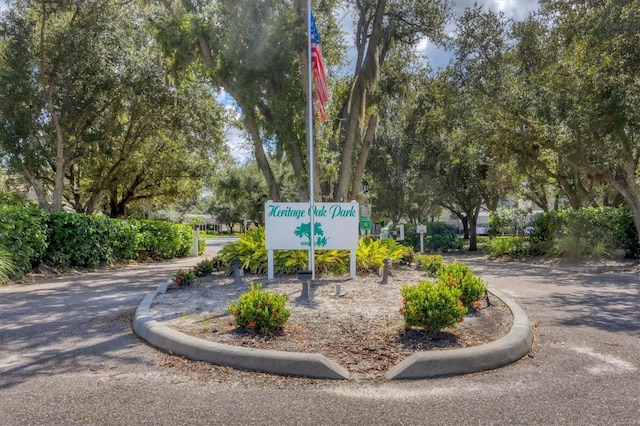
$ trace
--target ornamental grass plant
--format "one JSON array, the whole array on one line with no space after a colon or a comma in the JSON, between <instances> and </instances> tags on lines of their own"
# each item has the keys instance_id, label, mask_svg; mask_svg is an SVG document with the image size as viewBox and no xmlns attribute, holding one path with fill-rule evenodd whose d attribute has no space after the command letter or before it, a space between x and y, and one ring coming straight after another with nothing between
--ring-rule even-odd
<instances>
[{"instance_id":1,"label":"ornamental grass plant","mask_svg":"<svg viewBox=\"0 0 640 426\"><path fill-rule=\"evenodd\" d=\"M9 282L9 278L11 275L15 266L11 258L11 254L0 246L0 285L4 284Z\"/></svg>"}]
</instances>

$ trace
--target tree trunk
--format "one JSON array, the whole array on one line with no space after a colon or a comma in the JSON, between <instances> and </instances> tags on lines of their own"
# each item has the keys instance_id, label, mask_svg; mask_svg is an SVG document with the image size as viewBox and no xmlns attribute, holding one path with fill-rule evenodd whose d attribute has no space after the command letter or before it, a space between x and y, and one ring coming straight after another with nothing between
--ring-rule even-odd
<instances>
[{"instance_id":1,"label":"tree trunk","mask_svg":"<svg viewBox=\"0 0 640 426\"><path fill-rule=\"evenodd\" d=\"M263 147L258 126L255 120L251 115L249 111L244 111L244 123L252 139L254 150L254 155L258 166L265 178L269 193L269 199L276 202L281 200L279 187L274 175Z\"/></svg>"},{"instance_id":2,"label":"tree trunk","mask_svg":"<svg viewBox=\"0 0 640 426\"><path fill-rule=\"evenodd\" d=\"M311 165L309 156L302 153L307 152L308 148L303 150L302 146L308 147L309 135L313 124L310 120L309 101L309 65L307 48L309 43L304 43L298 52L302 90L304 101L305 138L303 144L296 140L292 145L292 164L296 178L296 186L300 202L310 200L311 189L309 183L310 169ZM301 34L307 34L307 12L307 2L304 0L296 0L296 14L300 28ZM313 147L315 150L315 136L314 134ZM313 178L317 179L317 175Z\"/></svg>"},{"instance_id":3,"label":"tree trunk","mask_svg":"<svg viewBox=\"0 0 640 426\"><path fill-rule=\"evenodd\" d=\"M628 204L630 212L631 215L633 220L636 231L638 243L640 244L640 199L636 198L636 200L633 204L631 203Z\"/></svg>"},{"instance_id":4,"label":"tree trunk","mask_svg":"<svg viewBox=\"0 0 640 426\"><path fill-rule=\"evenodd\" d=\"M469 251L478 251L477 242L477 218L481 207L477 206L472 213L467 213L467 217L469 238Z\"/></svg>"},{"instance_id":5,"label":"tree trunk","mask_svg":"<svg viewBox=\"0 0 640 426\"><path fill-rule=\"evenodd\" d=\"M377 126L377 115L372 115L370 118L365 135L363 139L361 150L356 165L351 186L352 190L351 199L358 199L360 195L363 177L366 164L372 143L375 138Z\"/></svg>"},{"instance_id":6,"label":"tree trunk","mask_svg":"<svg viewBox=\"0 0 640 426\"><path fill-rule=\"evenodd\" d=\"M53 100L53 84L47 76L47 72L45 56L45 38L44 34L47 19L46 6L46 2L42 1L42 18L40 30L40 56L39 79L45 98L46 103L53 122L56 134L55 147L55 171L54 188L52 196L52 201L49 207L51 211L60 211L62 208L62 200L64 184L64 170L65 166L64 149L64 138L61 123L60 125L59 117L55 110Z\"/></svg>"},{"instance_id":7,"label":"tree trunk","mask_svg":"<svg viewBox=\"0 0 640 426\"><path fill-rule=\"evenodd\" d=\"M538 207L545 212L549 212L549 203L546 194L544 191L545 190L537 191L532 187L524 197L535 204Z\"/></svg>"},{"instance_id":8,"label":"tree trunk","mask_svg":"<svg viewBox=\"0 0 640 426\"><path fill-rule=\"evenodd\" d=\"M58 211L62 210L62 203L64 187L65 169L64 142L64 138L62 128L58 116L53 108L53 104L51 94L48 98L49 109L54 123L56 134L56 138L55 145L56 149L55 162L55 177L51 208L52 211Z\"/></svg>"},{"instance_id":9,"label":"tree trunk","mask_svg":"<svg viewBox=\"0 0 640 426\"><path fill-rule=\"evenodd\" d=\"M383 35L383 21L386 4L386 0L379 0L377 5L372 30L367 45L367 52L363 60L362 66L355 77L350 96L349 106L340 164L339 176L334 197L337 201L348 201L352 181L355 146L359 133L360 124L364 118L364 114L367 106L366 101L367 95L375 88L380 74L379 52L379 45ZM366 45L362 44L362 49Z\"/></svg>"},{"instance_id":10,"label":"tree trunk","mask_svg":"<svg viewBox=\"0 0 640 426\"><path fill-rule=\"evenodd\" d=\"M633 158L629 158L625 161L624 161L619 174L620 178L619 179L611 178L605 179L624 199L629 209L636 229L637 239L640 245L640 188L637 183L635 174L636 166Z\"/></svg>"},{"instance_id":11,"label":"tree trunk","mask_svg":"<svg viewBox=\"0 0 640 426\"><path fill-rule=\"evenodd\" d=\"M88 214L93 214L101 201L102 201L105 193L105 188L112 186L119 173L131 157L132 151L130 147L130 143L133 137L134 129L137 119L133 118L127 123L127 131L124 140L124 147L120 150L120 155L117 162L111 166L105 177L101 177L99 181L95 184L88 200L85 205L84 211Z\"/></svg>"},{"instance_id":12,"label":"tree trunk","mask_svg":"<svg viewBox=\"0 0 640 426\"><path fill-rule=\"evenodd\" d=\"M69 172L67 177L71 191L71 197L70 201L74 210L80 213L88 213L82 203L82 199L80 191L81 173L76 165L69 166Z\"/></svg>"},{"instance_id":13,"label":"tree trunk","mask_svg":"<svg viewBox=\"0 0 640 426\"><path fill-rule=\"evenodd\" d=\"M38 179L26 168L25 164L21 162L20 165L23 174L25 178L30 185L33 189L36 195L39 207L44 210L49 210L50 206L46 195L46 190L42 182Z\"/></svg>"},{"instance_id":14,"label":"tree trunk","mask_svg":"<svg viewBox=\"0 0 640 426\"><path fill-rule=\"evenodd\" d=\"M95 212L99 202L103 199L103 196L105 192L105 188L112 186L113 183L118 173L122 168L126 162L125 158L121 157L117 163L111 167L105 178L100 180L91 194L88 201L86 203L84 211L88 214L92 214Z\"/></svg>"},{"instance_id":15,"label":"tree trunk","mask_svg":"<svg viewBox=\"0 0 640 426\"><path fill-rule=\"evenodd\" d=\"M467 217L462 213L457 211L451 207L447 206L442 206L446 209L452 212L459 219L462 224L463 228L463 239L469 239L469 227Z\"/></svg>"}]
</instances>

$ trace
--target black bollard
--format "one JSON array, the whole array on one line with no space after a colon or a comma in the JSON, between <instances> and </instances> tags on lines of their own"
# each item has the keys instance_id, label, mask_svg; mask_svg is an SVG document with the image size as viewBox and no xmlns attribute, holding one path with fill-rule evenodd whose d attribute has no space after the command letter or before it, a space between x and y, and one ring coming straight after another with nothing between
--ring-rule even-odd
<instances>
[{"instance_id":1,"label":"black bollard","mask_svg":"<svg viewBox=\"0 0 640 426\"><path fill-rule=\"evenodd\" d=\"M388 280L388 276L390 275L390 271L391 261L389 258L385 258L384 261L384 265L382 269L382 279L381 284L387 284Z\"/></svg>"},{"instance_id":2,"label":"black bollard","mask_svg":"<svg viewBox=\"0 0 640 426\"><path fill-rule=\"evenodd\" d=\"M303 285L302 292L302 298L309 299L310 295L310 286L313 274L311 270L299 270L297 273L297 278L301 281Z\"/></svg>"},{"instance_id":3,"label":"black bollard","mask_svg":"<svg viewBox=\"0 0 640 426\"><path fill-rule=\"evenodd\" d=\"M234 278L234 283L236 284L240 284L242 283L240 271L240 267L241 263L240 259L236 258L235 258L230 262L230 266L233 268Z\"/></svg>"}]
</instances>

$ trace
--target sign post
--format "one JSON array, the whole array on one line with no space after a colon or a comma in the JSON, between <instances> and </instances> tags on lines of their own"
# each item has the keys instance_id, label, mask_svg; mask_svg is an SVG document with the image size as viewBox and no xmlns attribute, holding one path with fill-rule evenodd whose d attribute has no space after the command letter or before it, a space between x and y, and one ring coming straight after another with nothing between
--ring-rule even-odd
<instances>
[{"instance_id":1,"label":"sign post","mask_svg":"<svg viewBox=\"0 0 640 426\"><path fill-rule=\"evenodd\" d=\"M420 252L421 254L424 253L424 235L426 232L426 225L418 225L417 227L417 231L420 235Z\"/></svg>"}]
</instances>

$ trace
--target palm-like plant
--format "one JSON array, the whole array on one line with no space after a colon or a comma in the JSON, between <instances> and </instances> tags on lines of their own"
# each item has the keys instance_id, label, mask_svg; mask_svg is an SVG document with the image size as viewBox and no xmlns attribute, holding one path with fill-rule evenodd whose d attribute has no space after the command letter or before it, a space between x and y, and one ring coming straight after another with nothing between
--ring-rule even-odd
<instances>
[{"instance_id":1,"label":"palm-like plant","mask_svg":"<svg viewBox=\"0 0 640 426\"><path fill-rule=\"evenodd\" d=\"M1 247L0 248L0 284L8 283L9 279L9 276L12 271L14 267L13 261L12 261L10 253Z\"/></svg>"}]
</instances>

